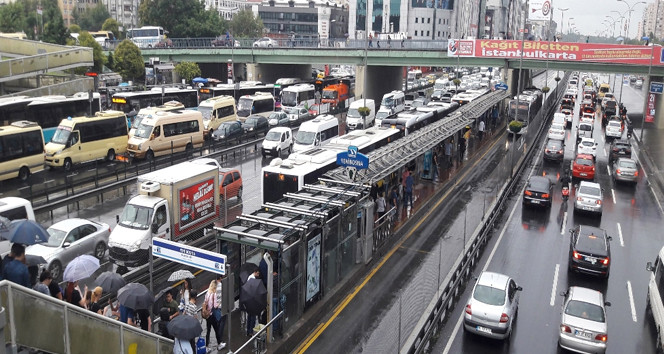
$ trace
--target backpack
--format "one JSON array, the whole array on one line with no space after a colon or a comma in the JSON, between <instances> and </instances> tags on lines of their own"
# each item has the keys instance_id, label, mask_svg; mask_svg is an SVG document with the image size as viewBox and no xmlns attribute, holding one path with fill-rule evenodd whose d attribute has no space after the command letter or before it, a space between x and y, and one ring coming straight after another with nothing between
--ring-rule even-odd
<instances>
[{"instance_id":1,"label":"backpack","mask_svg":"<svg viewBox=\"0 0 664 354\"><path fill-rule=\"evenodd\" d=\"M201 312L202 318L205 319L209 318L211 314L211 310L208 307L208 303L207 298L206 298L203 304Z\"/></svg>"}]
</instances>

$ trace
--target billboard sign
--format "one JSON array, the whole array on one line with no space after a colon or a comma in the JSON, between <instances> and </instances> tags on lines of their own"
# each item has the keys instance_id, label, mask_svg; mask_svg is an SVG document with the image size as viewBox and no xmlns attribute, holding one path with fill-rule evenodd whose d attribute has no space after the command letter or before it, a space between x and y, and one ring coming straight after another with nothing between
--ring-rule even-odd
<instances>
[{"instance_id":1,"label":"billboard sign","mask_svg":"<svg viewBox=\"0 0 664 354\"><path fill-rule=\"evenodd\" d=\"M193 225L199 221L215 215L215 196L214 179L209 179L180 190L179 189L180 207L180 213L179 228L180 230Z\"/></svg>"},{"instance_id":2,"label":"billboard sign","mask_svg":"<svg viewBox=\"0 0 664 354\"><path fill-rule=\"evenodd\" d=\"M549 21L551 14L551 0L530 0L529 3L528 19L531 21Z\"/></svg>"},{"instance_id":3,"label":"billboard sign","mask_svg":"<svg viewBox=\"0 0 664 354\"><path fill-rule=\"evenodd\" d=\"M647 108L646 112L645 121L647 123L654 123L655 119L657 94L651 93L649 93L648 96Z\"/></svg>"},{"instance_id":4,"label":"billboard sign","mask_svg":"<svg viewBox=\"0 0 664 354\"><path fill-rule=\"evenodd\" d=\"M489 40L485 39L467 40L450 39L448 43L448 57L498 58L502 59L519 58L523 55L523 60L547 60L573 62L585 62L650 65L652 54L651 48L643 46L633 45L563 42L529 41L511 40ZM652 57L652 65L664 65L664 55ZM656 53L661 50L657 49Z\"/></svg>"}]
</instances>

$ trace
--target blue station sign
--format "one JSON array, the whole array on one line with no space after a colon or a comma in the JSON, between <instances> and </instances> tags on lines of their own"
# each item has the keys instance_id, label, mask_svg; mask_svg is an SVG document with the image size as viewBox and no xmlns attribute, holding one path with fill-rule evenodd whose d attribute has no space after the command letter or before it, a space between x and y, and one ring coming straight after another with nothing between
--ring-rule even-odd
<instances>
[{"instance_id":1,"label":"blue station sign","mask_svg":"<svg viewBox=\"0 0 664 354\"><path fill-rule=\"evenodd\" d=\"M349 146L347 152L342 152L337 154L337 165L345 167L353 167L357 169L367 169L369 166L369 157L359 152L357 146Z\"/></svg>"},{"instance_id":2,"label":"blue station sign","mask_svg":"<svg viewBox=\"0 0 664 354\"><path fill-rule=\"evenodd\" d=\"M508 89L508 85L504 83L498 83L493 87L497 90L502 90L506 91Z\"/></svg>"}]
</instances>

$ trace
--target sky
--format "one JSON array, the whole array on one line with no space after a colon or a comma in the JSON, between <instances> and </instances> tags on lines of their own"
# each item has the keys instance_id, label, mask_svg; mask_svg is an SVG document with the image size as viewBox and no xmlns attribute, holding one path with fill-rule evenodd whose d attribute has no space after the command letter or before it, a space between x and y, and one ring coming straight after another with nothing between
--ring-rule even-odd
<instances>
[{"instance_id":1,"label":"sky","mask_svg":"<svg viewBox=\"0 0 664 354\"><path fill-rule=\"evenodd\" d=\"M623 14L627 17L628 6L624 2L616 0L552 0L553 14L553 20L559 24L560 31L561 13L558 8L569 8L564 14L564 29L567 33L569 19L573 17L572 21L579 32L583 35L596 35L599 30L603 35L607 30L607 26L602 23L607 15L617 19ZM629 27L629 37L634 38L637 33L637 25L642 19L646 4L639 4L632 7L634 10L631 15L631 23ZM639 0L625 0L631 6L639 2ZM620 26L619 22L615 26L615 36L618 36ZM647 3L654 3L654 0L643 0Z\"/></svg>"}]
</instances>

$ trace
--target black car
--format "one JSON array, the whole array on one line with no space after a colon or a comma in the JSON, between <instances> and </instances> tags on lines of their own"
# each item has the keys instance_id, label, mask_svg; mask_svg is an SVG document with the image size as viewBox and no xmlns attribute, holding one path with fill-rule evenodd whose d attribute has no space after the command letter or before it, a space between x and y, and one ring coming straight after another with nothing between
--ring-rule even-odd
<instances>
[{"instance_id":1,"label":"black car","mask_svg":"<svg viewBox=\"0 0 664 354\"><path fill-rule=\"evenodd\" d=\"M434 101L439 101L441 100L443 95L446 92L443 90L434 90L434 91L431 96L431 100Z\"/></svg>"},{"instance_id":2,"label":"black car","mask_svg":"<svg viewBox=\"0 0 664 354\"><path fill-rule=\"evenodd\" d=\"M545 160L558 162L563 161L564 155L564 145L562 140L548 139L545 146L544 154L543 156Z\"/></svg>"},{"instance_id":3,"label":"black car","mask_svg":"<svg viewBox=\"0 0 664 354\"><path fill-rule=\"evenodd\" d=\"M616 139L611 142L610 149L609 158L609 162L613 161L620 157L631 158L631 146L628 140L622 139Z\"/></svg>"},{"instance_id":4,"label":"black car","mask_svg":"<svg viewBox=\"0 0 664 354\"><path fill-rule=\"evenodd\" d=\"M267 118L263 116L257 115L251 115L246 119L244 123L242 123L242 127L245 132L257 134L266 132L269 128L269 124Z\"/></svg>"},{"instance_id":5,"label":"black car","mask_svg":"<svg viewBox=\"0 0 664 354\"><path fill-rule=\"evenodd\" d=\"M239 121L235 121L231 122L224 122L213 132L212 137L215 141L222 141L226 143L229 143L233 141L240 141L242 136L244 132L242 125Z\"/></svg>"},{"instance_id":6,"label":"black car","mask_svg":"<svg viewBox=\"0 0 664 354\"><path fill-rule=\"evenodd\" d=\"M552 183L546 176L531 176L524 191L523 202L523 206L533 205L547 207L551 207L552 197Z\"/></svg>"},{"instance_id":7,"label":"black car","mask_svg":"<svg viewBox=\"0 0 664 354\"><path fill-rule=\"evenodd\" d=\"M611 237L607 235L605 230L597 227L581 225L575 228L570 230L571 234L568 266L569 270L608 278L610 270L610 260L611 256L610 247L610 243Z\"/></svg>"}]
</instances>

